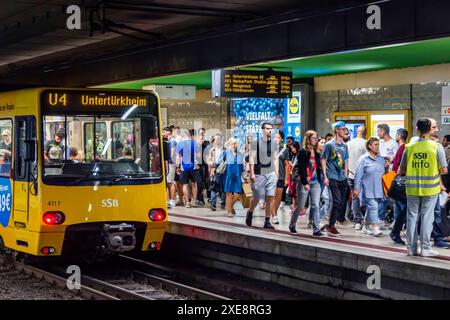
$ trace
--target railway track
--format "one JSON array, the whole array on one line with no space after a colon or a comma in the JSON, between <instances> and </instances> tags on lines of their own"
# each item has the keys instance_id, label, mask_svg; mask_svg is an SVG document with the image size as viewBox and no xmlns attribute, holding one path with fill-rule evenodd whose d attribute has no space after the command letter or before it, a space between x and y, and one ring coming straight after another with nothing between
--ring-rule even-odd
<instances>
[{"instance_id":1,"label":"railway track","mask_svg":"<svg viewBox=\"0 0 450 320\"><path fill-rule=\"evenodd\" d=\"M144 300L229 300L229 298L190 286L144 271L149 269L153 270L157 269L167 274L173 272L169 269L146 261L120 255L117 257L123 264L129 266L130 270L125 270L128 276L115 279L100 279L96 276L86 275L82 277L82 281L92 287L121 299Z\"/></svg>"},{"instance_id":2,"label":"railway track","mask_svg":"<svg viewBox=\"0 0 450 320\"><path fill-rule=\"evenodd\" d=\"M145 272L146 269L157 270L166 274L173 273L170 269L146 261L124 256L119 256L118 259L127 266L125 269L126 276L115 276L107 277L99 275L103 272L93 273L83 268L81 276L81 287L70 292L85 299L92 300L229 300L228 298L156 275ZM0 255L0 265L9 265L19 272L49 283L60 288L62 290L69 290L67 287L67 276L66 269L60 266L54 265L37 266L33 265L29 265L15 259L8 255Z\"/></svg>"},{"instance_id":3,"label":"railway track","mask_svg":"<svg viewBox=\"0 0 450 320\"><path fill-rule=\"evenodd\" d=\"M45 281L64 290L69 290L67 287L67 279L59 275L34 266L28 265L22 262L16 260L9 256L5 255L0 255L0 265L7 265L18 271L18 272L32 277L41 281ZM81 288L75 291L70 291L76 296L81 296L85 299L90 300L119 300L114 296L112 296L84 285L81 285Z\"/></svg>"}]
</instances>

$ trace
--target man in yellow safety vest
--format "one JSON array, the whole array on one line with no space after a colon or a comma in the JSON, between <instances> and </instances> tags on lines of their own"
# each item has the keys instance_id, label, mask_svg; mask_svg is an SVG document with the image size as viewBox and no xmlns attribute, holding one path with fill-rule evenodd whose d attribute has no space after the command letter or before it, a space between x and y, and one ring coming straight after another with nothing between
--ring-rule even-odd
<instances>
[{"instance_id":1,"label":"man in yellow safety vest","mask_svg":"<svg viewBox=\"0 0 450 320\"><path fill-rule=\"evenodd\" d=\"M430 240L433 227L434 215L434 210L439 193L446 188L442 184L440 176L447 173L447 166L444 149L441 145L429 139L432 129L432 121L428 118L420 118L417 122L417 127L419 139L406 145L399 169L397 174L402 174L406 173L407 217L407 240L408 256L420 255L425 257L436 256L440 254L431 248ZM418 249L418 236L417 227L419 214L421 218L420 236L421 252Z\"/></svg>"}]
</instances>

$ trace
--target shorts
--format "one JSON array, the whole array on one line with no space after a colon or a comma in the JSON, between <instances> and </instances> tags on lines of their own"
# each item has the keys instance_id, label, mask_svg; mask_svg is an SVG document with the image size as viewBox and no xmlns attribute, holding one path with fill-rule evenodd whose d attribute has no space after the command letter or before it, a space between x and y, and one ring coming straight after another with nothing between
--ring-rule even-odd
<instances>
[{"instance_id":1,"label":"shorts","mask_svg":"<svg viewBox=\"0 0 450 320\"><path fill-rule=\"evenodd\" d=\"M200 173L198 169L196 169L192 171L181 171L180 176L180 180L181 184L188 184L190 180L191 181L197 183L201 183L202 181Z\"/></svg>"},{"instance_id":2,"label":"shorts","mask_svg":"<svg viewBox=\"0 0 450 320\"><path fill-rule=\"evenodd\" d=\"M276 187L279 188L284 188L285 186L285 181L283 180L278 180L277 183Z\"/></svg>"},{"instance_id":3,"label":"shorts","mask_svg":"<svg viewBox=\"0 0 450 320\"><path fill-rule=\"evenodd\" d=\"M174 164L169 164L168 168L168 172L166 178L167 183L173 183L175 180L175 175L176 169Z\"/></svg>"},{"instance_id":4,"label":"shorts","mask_svg":"<svg viewBox=\"0 0 450 320\"><path fill-rule=\"evenodd\" d=\"M277 177L275 172L270 173L262 175L256 175L256 179L255 180L252 184L252 188L253 198L257 200L264 200L268 196L273 196L275 195L275 191L277 184Z\"/></svg>"}]
</instances>

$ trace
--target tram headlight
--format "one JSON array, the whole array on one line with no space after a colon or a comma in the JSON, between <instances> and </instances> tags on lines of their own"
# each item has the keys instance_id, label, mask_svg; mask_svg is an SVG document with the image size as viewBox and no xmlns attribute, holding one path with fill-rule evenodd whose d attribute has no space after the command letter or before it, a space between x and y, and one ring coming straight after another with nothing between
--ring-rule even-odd
<instances>
[{"instance_id":1,"label":"tram headlight","mask_svg":"<svg viewBox=\"0 0 450 320\"><path fill-rule=\"evenodd\" d=\"M150 220L155 221L161 221L165 220L166 216L166 213L164 209L152 209L151 211L150 209L149 216Z\"/></svg>"},{"instance_id":2,"label":"tram headlight","mask_svg":"<svg viewBox=\"0 0 450 320\"><path fill-rule=\"evenodd\" d=\"M44 224L49 225L57 225L62 224L65 220L65 214L59 211L50 211L45 213L44 212L43 219Z\"/></svg>"}]
</instances>

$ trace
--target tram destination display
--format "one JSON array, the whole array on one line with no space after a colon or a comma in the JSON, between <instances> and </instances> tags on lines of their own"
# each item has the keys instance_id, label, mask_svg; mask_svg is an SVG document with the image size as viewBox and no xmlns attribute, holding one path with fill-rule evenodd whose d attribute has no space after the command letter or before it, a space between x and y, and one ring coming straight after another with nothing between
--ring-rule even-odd
<instances>
[{"instance_id":1,"label":"tram destination display","mask_svg":"<svg viewBox=\"0 0 450 320\"><path fill-rule=\"evenodd\" d=\"M241 98L246 98L250 97L259 98L290 98L292 95L292 72L262 71L232 70L227 70L219 69L212 72L212 87L213 96L218 97Z\"/></svg>"},{"instance_id":2,"label":"tram destination display","mask_svg":"<svg viewBox=\"0 0 450 320\"><path fill-rule=\"evenodd\" d=\"M131 107L137 108L136 113L148 113L152 107L156 107L156 101L152 101L152 95L141 93L117 91L81 90L49 89L51 90L44 90L41 95L41 104L43 111L47 114L69 114L83 112L87 112L96 114L115 113L122 113L126 111Z\"/></svg>"}]
</instances>

